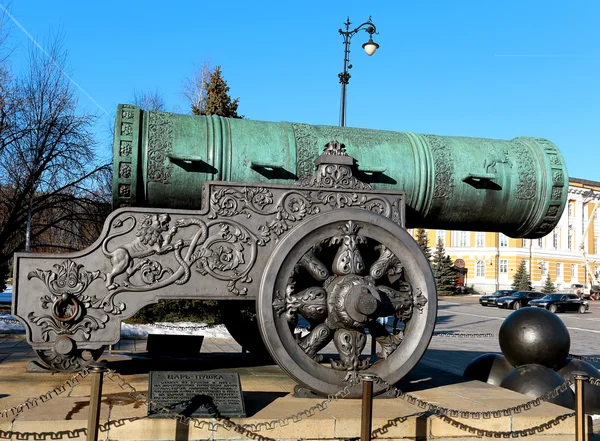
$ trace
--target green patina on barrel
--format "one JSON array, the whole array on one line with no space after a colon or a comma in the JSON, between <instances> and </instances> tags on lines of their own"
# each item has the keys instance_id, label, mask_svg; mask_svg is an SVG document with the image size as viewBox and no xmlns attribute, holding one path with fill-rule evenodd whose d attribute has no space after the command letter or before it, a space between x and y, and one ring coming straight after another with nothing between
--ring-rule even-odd
<instances>
[{"instance_id":1,"label":"green patina on barrel","mask_svg":"<svg viewBox=\"0 0 600 441\"><path fill-rule=\"evenodd\" d=\"M143 111L132 105L119 105L115 129L113 193L115 206L147 206L161 208L199 209L202 201L201 184L206 180L291 184L297 179L312 175L315 169L314 162L328 142L335 140L344 144L348 153L356 160L357 177L379 189L406 191L407 227L485 231L500 231L512 237L540 238L551 232L562 214L567 199L568 177L564 159L555 145L546 139L520 137L509 141L466 137L454 137L283 122L268 122Z\"/></svg>"}]
</instances>

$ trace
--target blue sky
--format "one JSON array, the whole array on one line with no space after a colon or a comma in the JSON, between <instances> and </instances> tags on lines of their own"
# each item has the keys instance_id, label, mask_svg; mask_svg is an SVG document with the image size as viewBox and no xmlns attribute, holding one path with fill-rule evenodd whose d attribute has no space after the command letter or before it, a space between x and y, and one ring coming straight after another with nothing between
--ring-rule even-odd
<instances>
[{"instance_id":1,"label":"blue sky","mask_svg":"<svg viewBox=\"0 0 600 441\"><path fill-rule=\"evenodd\" d=\"M343 68L343 40L338 31L348 15L356 26L371 16L380 34L374 37L381 47L373 57L366 57L360 46L369 38L365 31L353 36L351 50L352 76L348 89L347 126L436 134L510 139L519 135L549 138L564 152L570 176L600 181L600 25L600 1L483 0L359 1L204 1L79 1L15 0L9 5L11 13L30 34L42 43L53 33L61 32L68 50L72 77L107 111L106 115L80 91L80 106L101 116L97 130L101 139L117 104L131 102L133 90L160 90L170 110L188 113L188 105L182 96L183 80L192 74L193 67L207 60L213 65L221 65L233 97L240 97L239 112L252 119L338 125L340 89L337 75ZM15 70L21 67L30 39L14 24L10 35ZM103 139L102 154L110 155L110 144Z\"/></svg>"}]
</instances>

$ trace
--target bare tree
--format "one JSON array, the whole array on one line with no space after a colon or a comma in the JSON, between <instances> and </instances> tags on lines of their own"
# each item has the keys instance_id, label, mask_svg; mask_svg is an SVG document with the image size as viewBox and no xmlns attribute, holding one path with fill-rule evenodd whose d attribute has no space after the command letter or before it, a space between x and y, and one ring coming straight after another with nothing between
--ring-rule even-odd
<instances>
[{"instance_id":1,"label":"bare tree","mask_svg":"<svg viewBox=\"0 0 600 441\"><path fill-rule=\"evenodd\" d=\"M10 72L9 57L13 50L7 46L8 29L9 21L7 15L7 7L3 6L0 12L0 154L4 147L22 134L16 127L11 126L14 120L14 114L19 105L18 98L14 92L14 82Z\"/></svg>"},{"instance_id":2,"label":"bare tree","mask_svg":"<svg viewBox=\"0 0 600 441\"><path fill-rule=\"evenodd\" d=\"M14 252L25 248L26 244L31 244L31 249L55 250L60 249L74 250L89 244L94 238L89 235L90 225L101 223L108 210L107 196L100 185L103 176L111 170L108 164L97 164L93 149L94 145L91 129L95 119L93 115L78 112L77 101L69 79L64 75L67 59L66 53L61 47L59 39L54 39L50 45L47 56L34 47L30 48L27 72L13 83L10 91L15 107L6 117L6 124L0 126L0 137L3 141L3 149L0 153L0 265L9 260ZM52 241L59 236L60 242Z\"/></svg>"},{"instance_id":3,"label":"bare tree","mask_svg":"<svg viewBox=\"0 0 600 441\"><path fill-rule=\"evenodd\" d=\"M194 66L192 76L185 79L183 87L183 95L190 104L192 113L196 115L201 115L204 109L207 92L207 85L210 79L211 72L210 68L210 64L208 61L204 61L200 67Z\"/></svg>"},{"instance_id":4,"label":"bare tree","mask_svg":"<svg viewBox=\"0 0 600 441\"><path fill-rule=\"evenodd\" d=\"M134 89L133 94L133 104L140 107L142 110L149 111L166 111L166 107L162 96L158 90L150 91L143 90L141 91Z\"/></svg>"}]
</instances>

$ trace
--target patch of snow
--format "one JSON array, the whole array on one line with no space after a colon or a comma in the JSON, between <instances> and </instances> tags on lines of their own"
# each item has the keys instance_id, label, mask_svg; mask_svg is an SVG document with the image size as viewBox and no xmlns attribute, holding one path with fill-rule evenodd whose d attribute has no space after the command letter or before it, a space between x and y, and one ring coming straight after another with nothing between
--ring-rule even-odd
<instances>
[{"instance_id":1,"label":"patch of snow","mask_svg":"<svg viewBox=\"0 0 600 441\"><path fill-rule=\"evenodd\" d=\"M224 325L208 325L201 323L186 322L170 323L143 324L139 324L133 325L125 323L121 323L121 338L128 339L145 339L150 334L192 335L202 335L207 338L228 339L232 338ZM25 330L24 326L9 314L0 314L0 334L24 334Z\"/></svg>"},{"instance_id":2,"label":"patch of snow","mask_svg":"<svg viewBox=\"0 0 600 441\"><path fill-rule=\"evenodd\" d=\"M133 325L125 323L121 323L121 338L132 339L141 338L139 339L147 338L148 334L190 335L202 335L206 338L227 339L232 338L224 325L208 325L201 323L185 322L169 323L163 322L152 324L139 324Z\"/></svg>"},{"instance_id":3,"label":"patch of snow","mask_svg":"<svg viewBox=\"0 0 600 441\"><path fill-rule=\"evenodd\" d=\"M25 330L24 326L19 322L14 319L10 314L0 314L0 334L24 334Z\"/></svg>"}]
</instances>

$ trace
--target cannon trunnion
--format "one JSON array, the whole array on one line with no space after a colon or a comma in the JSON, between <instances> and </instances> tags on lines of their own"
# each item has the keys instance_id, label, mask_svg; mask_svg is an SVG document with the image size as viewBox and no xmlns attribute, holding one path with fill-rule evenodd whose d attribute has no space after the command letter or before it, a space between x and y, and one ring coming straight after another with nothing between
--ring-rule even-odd
<instances>
[{"instance_id":1,"label":"cannon trunnion","mask_svg":"<svg viewBox=\"0 0 600 441\"><path fill-rule=\"evenodd\" d=\"M567 176L559 151L544 140L482 141L482 150L472 154L485 162L464 163L459 171L460 150L452 150L468 138L445 141L439 137L371 131L240 121L141 112L133 106L119 106L115 142L114 198L119 208L108 217L100 237L90 248L77 253L57 255L15 254L13 315L25 324L27 339L39 355L42 367L74 372L98 358L104 347L120 340L120 323L144 306L165 299L211 299L232 305L255 301L259 332L271 357L302 386L322 394L335 393L362 372L370 372L393 384L407 374L421 358L432 336L438 305L430 264L405 228L409 222L467 229L485 228L535 237L553 228L564 208ZM524 151L516 162L499 155L518 145ZM369 335L377 342L377 354L362 355ZM393 332L377 319L395 316L400 324ZM365 164L379 157L383 168L365 170ZM523 157L531 163L526 174L519 162ZM307 174L309 155L318 168ZM470 203L474 204L467 219L461 211ZM390 149L388 157L382 158L382 147ZM361 395L356 385L349 396ZM330 133L337 136L322 142ZM302 323L304 332L295 331Z\"/></svg>"}]
</instances>

